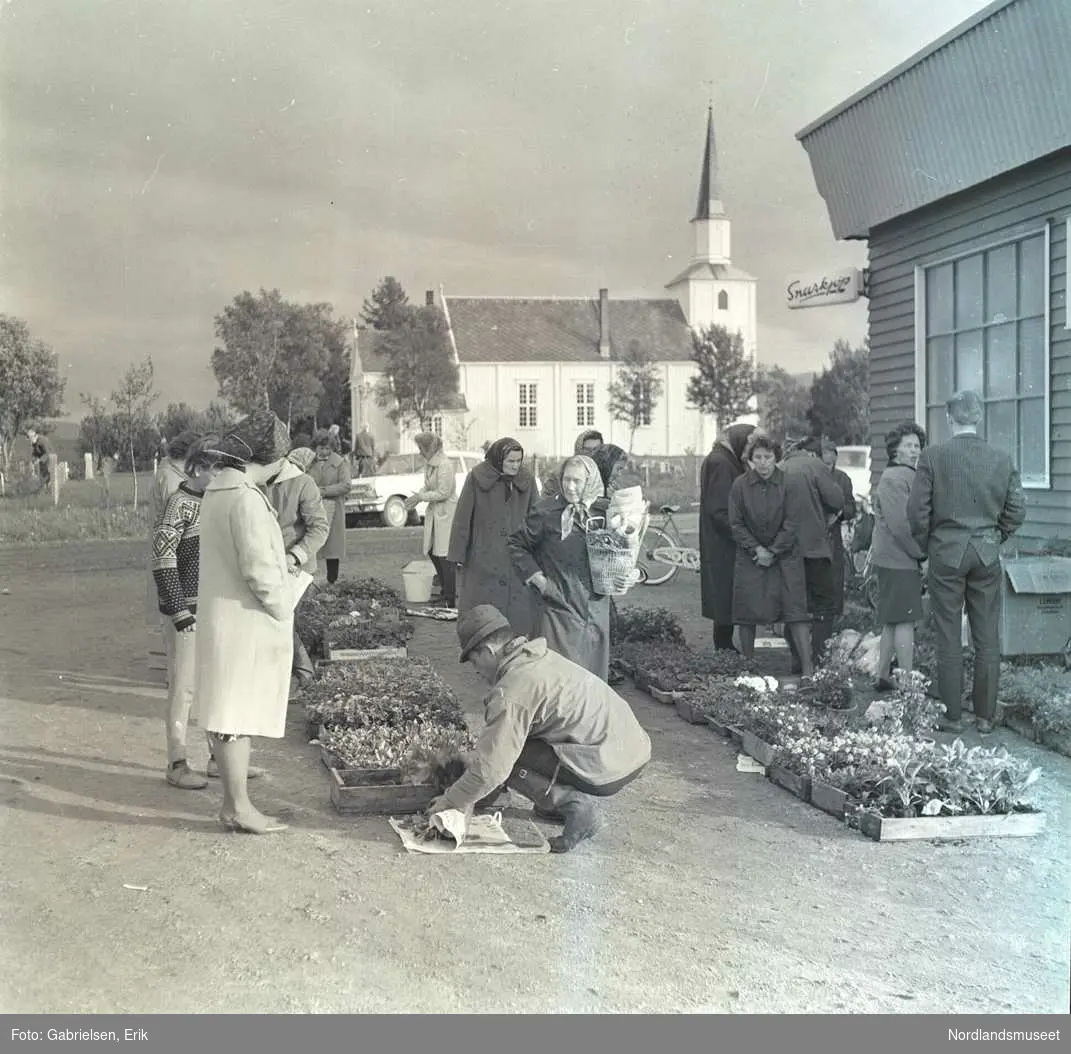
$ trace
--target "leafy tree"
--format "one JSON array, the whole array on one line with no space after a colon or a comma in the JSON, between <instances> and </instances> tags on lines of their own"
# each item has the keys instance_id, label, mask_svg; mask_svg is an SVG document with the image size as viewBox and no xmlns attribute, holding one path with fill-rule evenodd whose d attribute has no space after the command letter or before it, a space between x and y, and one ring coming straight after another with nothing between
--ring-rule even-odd
<instances>
[{"instance_id":1,"label":"leafy tree","mask_svg":"<svg viewBox=\"0 0 1071 1054\"><path fill-rule=\"evenodd\" d=\"M869 362L870 352L868 340L858 347L852 347L847 340L839 339L835 342L829 366L811 383L811 408L808 415L814 434L827 436L836 444L859 445L866 443L869 438Z\"/></svg>"},{"instance_id":2,"label":"leafy tree","mask_svg":"<svg viewBox=\"0 0 1071 1054\"><path fill-rule=\"evenodd\" d=\"M408 297L400 283L392 276L385 276L373 291L370 297L364 301L360 318L375 330L388 330L404 324L409 308Z\"/></svg>"},{"instance_id":3,"label":"leafy tree","mask_svg":"<svg viewBox=\"0 0 1071 1054\"><path fill-rule=\"evenodd\" d=\"M628 453L632 453L635 434L638 428L650 424L654 410L662 394L664 386L657 363L649 351L641 347L637 341L632 341L620 363L609 388L609 410L612 419L624 423L629 431Z\"/></svg>"},{"instance_id":4,"label":"leafy tree","mask_svg":"<svg viewBox=\"0 0 1071 1054\"><path fill-rule=\"evenodd\" d=\"M161 436L170 441L184 431L201 432L205 430L204 423L204 413L195 409L185 402L169 403L166 409L157 416L156 424Z\"/></svg>"},{"instance_id":5,"label":"leafy tree","mask_svg":"<svg viewBox=\"0 0 1071 1054\"><path fill-rule=\"evenodd\" d=\"M334 424L338 424L342 435L347 436L351 431L351 413L349 379L350 363L350 339L346 320L333 318L331 306L317 305L317 321L325 348L324 364L320 373L321 391L316 409L309 422L313 427Z\"/></svg>"},{"instance_id":6,"label":"leafy tree","mask_svg":"<svg viewBox=\"0 0 1071 1054\"><path fill-rule=\"evenodd\" d=\"M109 410L106 403L99 398L82 393L80 399L87 412L82 419L80 429L80 445L83 452L91 452L95 465L99 466L105 454L114 454L120 449L123 439L116 415Z\"/></svg>"},{"instance_id":7,"label":"leafy tree","mask_svg":"<svg viewBox=\"0 0 1071 1054\"><path fill-rule=\"evenodd\" d=\"M686 394L689 404L714 418L719 432L735 419L750 412L750 401L756 393L755 371L740 332L732 333L726 328L718 325L711 325L694 334L692 358L697 367L697 372L689 381Z\"/></svg>"},{"instance_id":8,"label":"leafy tree","mask_svg":"<svg viewBox=\"0 0 1071 1054\"><path fill-rule=\"evenodd\" d=\"M0 313L0 467L6 467L9 462L11 445L21 432L42 418L57 416L60 412L66 381L60 375L57 356L47 344L33 336L24 320Z\"/></svg>"},{"instance_id":9,"label":"leafy tree","mask_svg":"<svg viewBox=\"0 0 1071 1054\"><path fill-rule=\"evenodd\" d=\"M756 383L762 427L769 433L782 439L810 434L811 428L808 413L811 407L811 394L808 386L779 366L759 367Z\"/></svg>"},{"instance_id":10,"label":"leafy tree","mask_svg":"<svg viewBox=\"0 0 1071 1054\"><path fill-rule=\"evenodd\" d=\"M204 431L212 433L224 433L238 421L239 415L225 401L216 399L210 402L203 415Z\"/></svg>"},{"instance_id":11,"label":"leafy tree","mask_svg":"<svg viewBox=\"0 0 1071 1054\"><path fill-rule=\"evenodd\" d=\"M142 363L131 365L125 373L118 388L113 391L111 397L119 430L130 458L131 470L134 475L133 505L138 505L138 489L137 470L139 445L144 446L147 440L150 447L155 447L155 429L152 418L151 409L157 397L154 385L155 372L151 357L147 357Z\"/></svg>"},{"instance_id":12,"label":"leafy tree","mask_svg":"<svg viewBox=\"0 0 1071 1054\"><path fill-rule=\"evenodd\" d=\"M385 333L379 348L385 362L385 377L376 390L376 399L395 423L402 422L405 427L416 423L423 431L429 428L433 414L458 393L459 371L454 361L445 317L436 306L418 308L408 307L401 323Z\"/></svg>"}]
</instances>

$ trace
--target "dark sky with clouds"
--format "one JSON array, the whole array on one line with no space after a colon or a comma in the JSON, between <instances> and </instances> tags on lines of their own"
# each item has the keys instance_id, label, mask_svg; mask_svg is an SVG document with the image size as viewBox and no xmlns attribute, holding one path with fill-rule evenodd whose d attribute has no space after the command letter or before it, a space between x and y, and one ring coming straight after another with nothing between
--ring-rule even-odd
<instances>
[{"instance_id":1,"label":"dark sky with clouds","mask_svg":"<svg viewBox=\"0 0 1071 1054\"><path fill-rule=\"evenodd\" d=\"M241 290L276 286L290 299L330 301L342 316L352 316L381 275L395 274L416 301L442 282L448 294L510 295L654 295L687 263L709 90L715 103L723 198L733 222L733 262L759 277L759 357L800 371L820 367L835 337L863 338L863 305L790 312L781 303L786 274L865 261L863 246L835 243L804 152L793 136L800 128L983 6L978 0L469 0L461 2L293 0L0 0L0 311L21 316L54 347L69 375L67 409L77 413L79 391L107 395L128 364L152 354L163 399L205 404L216 392L208 361L214 344L213 317Z\"/></svg>"}]
</instances>

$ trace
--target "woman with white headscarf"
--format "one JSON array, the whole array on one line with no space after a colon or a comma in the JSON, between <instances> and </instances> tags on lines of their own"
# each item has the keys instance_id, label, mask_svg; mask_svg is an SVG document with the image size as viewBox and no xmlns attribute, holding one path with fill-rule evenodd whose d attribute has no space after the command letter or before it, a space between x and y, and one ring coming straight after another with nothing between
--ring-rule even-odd
<instances>
[{"instance_id":1,"label":"woman with white headscarf","mask_svg":"<svg viewBox=\"0 0 1071 1054\"><path fill-rule=\"evenodd\" d=\"M541 631L550 648L606 681L609 674L610 598L596 593L593 588L585 534L593 503L604 494L604 487L598 467L590 457L579 455L565 461L560 478L560 493L538 502L528 516L523 527L510 536L509 545L512 559L523 581L540 593L542 601Z\"/></svg>"}]
</instances>

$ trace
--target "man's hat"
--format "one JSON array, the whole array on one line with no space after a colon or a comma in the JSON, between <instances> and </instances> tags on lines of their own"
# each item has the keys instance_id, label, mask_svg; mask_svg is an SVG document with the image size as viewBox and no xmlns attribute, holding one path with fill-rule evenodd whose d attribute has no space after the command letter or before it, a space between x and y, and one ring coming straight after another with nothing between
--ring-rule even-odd
<instances>
[{"instance_id":1,"label":"man's hat","mask_svg":"<svg viewBox=\"0 0 1071 1054\"><path fill-rule=\"evenodd\" d=\"M457 633L461 646L459 661L463 663L467 661L471 652L492 634L503 629L511 629L510 623L494 605L484 604L474 607L458 620Z\"/></svg>"}]
</instances>

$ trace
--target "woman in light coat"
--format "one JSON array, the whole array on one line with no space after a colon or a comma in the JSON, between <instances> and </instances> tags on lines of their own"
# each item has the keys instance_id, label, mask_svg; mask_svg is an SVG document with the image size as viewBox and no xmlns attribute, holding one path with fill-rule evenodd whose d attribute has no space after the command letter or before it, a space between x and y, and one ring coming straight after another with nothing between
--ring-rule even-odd
<instances>
[{"instance_id":1,"label":"woman in light coat","mask_svg":"<svg viewBox=\"0 0 1071 1054\"><path fill-rule=\"evenodd\" d=\"M509 546L514 563L522 579L542 596L541 632L551 649L607 682L609 676L610 598L595 592L592 581L585 531L594 503L605 494L599 469L590 457L580 455L566 461L560 477L560 494L536 503L522 528L509 537Z\"/></svg>"},{"instance_id":2,"label":"woman in light coat","mask_svg":"<svg viewBox=\"0 0 1071 1054\"><path fill-rule=\"evenodd\" d=\"M439 576L444 604L448 608L456 608L456 565L448 560L451 531L457 504L457 485L454 467L443 451L442 440L432 433L420 433L413 438L425 463L424 489L406 499L405 508L410 511L422 502L427 502L424 520L424 553L429 555Z\"/></svg>"},{"instance_id":3,"label":"woman in light coat","mask_svg":"<svg viewBox=\"0 0 1071 1054\"><path fill-rule=\"evenodd\" d=\"M874 493L873 507L875 519L870 558L877 577L877 617L882 626L877 685L877 691L892 691L895 687L891 679L891 665L894 654L899 669L906 672L913 670L915 623L922 621L922 580L921 567L925 554L912 534L907 516L907 503L919 458L926 441L926 431L912 421L891 429L886 438L888 468L883 471Z\"/></svg>"},{"instance_id":4,"label":"woman in light coat","mask_svg":"<svg viewBox=\"0 0 1071 1054\"><path fill-rule=\"evenodd\" d=\"M205 490L201 508L199 612L195 704L198 721L210 736L223 787L222 824L230 830L261 834L284 830L286 825L257 811L249 799L247 785L251 736L282 738L285 728L293 647L293 617L296 595L276 514L262 488L279 470L290 446L285 425L270 411L258 411L235 426L219 443L220 471Z\"/></svg>"},{"instance_id":5,"label":"woman in light coat","mask_svg":"<svg viewBox=\"0 0 1071 1054\"><path fill-rule=\"evenodd\" d=\"M459 615L481 604L491 604L506 617L517 634L529 637L535 636L539 613L536 597L520 578L512 562L508 544L509 535L522 527L537 495L534 477L524 464L524 449L514 438L502 438L490 446L483 461L472 469L464 483L454 516L447 561L457 566L459 577Z\"/></svg>"},{"instance_id":6,"label":"woman in light coat","mask_svg":"<svg viewBox=\"0 0 1071 1054\"><path fill-rule=\"evenodd\" d=\"M346 549L345 520L345 500L349 493L352 475L349 462L339 454L339 439L326 430L321 430L314 435L313 444L315 459L308 471L318 488L330 522L330 530L326 541L320 551L320 556L325 562L328 582L333 583L338 579L341 561L345 558Z\"/></svg>"},{"instance_id":7,"label":"woman in light coat","mask_svg":"<svg viewBox=\"0 0 1071 1054\"><path fill-rule=\"evenodd\" d=\"M290 452L276 477L268 484L267 493L276 512L290 569L294 573L302 570L311 575L316 575L317 555L328 538L330 523L316 483L307 471L316 457L311 448L296 448ZM314 680L315 667L295 629L292 691Z\"/></svg>"}]
</instances>

